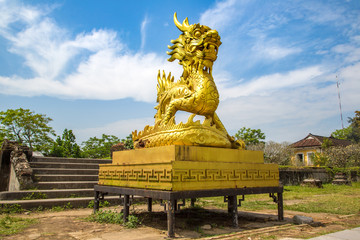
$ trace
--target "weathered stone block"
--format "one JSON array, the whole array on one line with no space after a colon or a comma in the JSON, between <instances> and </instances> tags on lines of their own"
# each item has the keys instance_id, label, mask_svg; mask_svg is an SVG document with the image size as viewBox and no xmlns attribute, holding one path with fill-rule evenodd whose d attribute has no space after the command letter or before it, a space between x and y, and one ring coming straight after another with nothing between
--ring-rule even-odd
<instances>
[{"instance_id":1,"label":"weathered stone block","mask_svg":"<svg viewBox=\"0 0 360 240\"><path fill-rule=\"evenodd\" d=\"M313 218L299 215L295 215L293 218L293 222L296 224L309 224L313 222Z\"/></svg>"},{"instance_id":2,"label":"weathered stone block","mask_svg":"<svg viewBox=\"0 0 360 240\"><path fill-rule=\"evenodd\" d=\"M322 185L322 181L318 179L305 179L302 183L301 185L303 186L314 187L322 188L323 187Z\"/></svg>"}]
</instances>

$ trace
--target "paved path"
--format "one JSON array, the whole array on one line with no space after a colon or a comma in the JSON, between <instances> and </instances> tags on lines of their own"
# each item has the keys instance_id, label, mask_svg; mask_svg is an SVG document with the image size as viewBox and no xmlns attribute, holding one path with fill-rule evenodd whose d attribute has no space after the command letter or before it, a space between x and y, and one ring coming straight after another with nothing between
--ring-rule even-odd
<instances>
[{"instance_id":1,"label":"paved path","mask_svg":"<svg viewBox=\"0 0 360 240\"><path fill-rule=\"evenodd\" d=\"M350 230L346 230L329 234L313 238L307 240L360 240L360 226L359 228L355 228Z\"/></svg>"}]
</instances>

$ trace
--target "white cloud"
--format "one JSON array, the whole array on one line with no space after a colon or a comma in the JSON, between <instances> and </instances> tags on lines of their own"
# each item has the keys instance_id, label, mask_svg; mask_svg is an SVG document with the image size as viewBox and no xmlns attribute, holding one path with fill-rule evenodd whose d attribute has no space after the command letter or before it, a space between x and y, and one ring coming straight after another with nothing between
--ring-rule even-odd
<instances>
[{"instance_id":1,"label":"white cloud","mask_svg":"<svg viewBox=\"0 0 360 240\"><path fill-rule=\"evenodd\" d=\"M294 48L288 47L283 47L277 44L272 45L268 43L259 43L252 47L252 49L256 55L263 59L268 59L275 60L283 58L293 54L301 52L301 49L297 47L292 47Z\"/></svg>"},{"instance_id":2,"label":"white cloud","mask_svg":"<svg viewBox=\"0 0 360 240\"><path fill-rule=\"evenodd\" d=\"M240 14L241 10L234 7L237 2L235 1L237 0L227 0L225 1L220 1L216 3L214 7L209 9L202 14L200 18L200 23L204 25L210 26L213 29L220 29L231 23L233 19L235 14Z\"/></svg>"},{"instance_id":3,"label":"white cloud","mask_svg":"<svg viewBox=\"0 0 360 240\"><path fill-rule=\"evenodd\" d=\"M29 79L17 78L0 77L1 93L8 94L14 94L24 96L33 96L46 95L66 98L85 99L99 99L106 100L128 98L133 98L138 101L153 102L156 98L156 88L157 70L164 68L175 73L179 76L179 70L175 68L165 60L155 54L117 55L110 50L103 50L91 55L87 62L82 62L74 73L65 77L63 81L59 81L51 79L38 77Z\"/></svg>"},{"instance_id":4,"label":"white cloud","mask_svg":"<svg viewBox=\"0 0 360 240\"><path fill-rule=\"evenodd\" d=\"M140 28L141 36L141 50L143 50L145 46L146 40L146 28L148 24L150 21L147 16L146 14L141 24L141 30Z\"/></svg>"},{"instance_id":5,"label":"white cloud","mask_svg":"<svg viewBox=\"0 0 360 240\"><path fill-rule=\"evenodd\" d=\"M342 103L344 111L348 111L359 110L360 106L360 71L360 62L355 63L355 64L348 66L344 68L339 71L339 75L338 77L340 81L340 87Z\"/></svg>"},{"instance_id":6,"label":"white cloud","mask_svg":"<svg viewBox=\"0 0 360 240\"><path fill-rule=\"evenodd\" d=\"M176 71L167 61L154 54L116 55L111 51L100 51L90 57L88 61L81 64L75 73L66 78L64 84L66 88L65 96L70 96L80 98L86 98L90 99L96 97L96 99L119 99L129 97L139 101L152 102L156 99L156 90L157 70L162 68L169 69ZM78 91L82 91L80 94Z\"/></svg>"},{"instance_id":7,"label":"white cloud","mask_svg":"<svg viewBox=\"0 0 360 240\"><path fill-rule=\"evenodd\" d=\"M345 21L346 23L346 15L350 13L345 13L346 11L342 5L343 5L340 0L340 2L333 2L332 4L324 3L320 1L315 2L309 1L305 1L301 3L301 5L302 11L307 18L312 21L323 24L329 23L336 24L341 24Z\"/></svg>"},{"instance_id":8,"label":"white cloud","mask_svg":"<svg viewBox=\"0 0 360 240\"><path fill-rule=\"evenodd\" d=\"M333 51L338 54L344 54L345 56L344 60L349 63L360 61L360 42L351 42L353 43L343 44L339 44L332 48L332 52Z\"/></svg>"},{"instance_id":9,"label":"white cloud","mask_svg":"<svg viewBox=\"0 0 360 240\"><path fill-rule=\"evenodd\" d=\"M218 111L220 117L230 134L234 134L239 129L244 126L254 128L260 128L270 137L265 140L285 141L283 140L294 141L299 139L310 132L316 134L328 136L336 129L340 128L339 105L336 86L336 79L334 73L325 72L321 69L325 67L315 66L304 69L300 69L283 74L277 74L261 77L253 80L249 83L242 84L234 88L220 89L221 96L225 95L223 100L220 104ZM338 70L338 77L341 83L340 87L343 112L352 112L360 107L360 102L359 94L360 90L360 62L351 65ZM332 118L339 119L336 121L327 121Z\"/></svg>"},{"instance_id":10,"label":"white cloud","mask_svg":"<svg viewBox=\"0 0 360 240\"><path fill-rule=\"evenodd\" d=\"M259 95L272 95L276 90L282 89L295 88L301 86L310 85L314 83L315 78L320 76L324 73L319 66L312 66L306 68L294 70L286 73L279 73L268 75L263 76L240 84L236 86L227 87L227 86L220 83L219 87L222 99L234 98L242 96Z\"/></svg>"},{"instance_id":11,"label":"white cloud","mask_svg":"<svg viewBox=\"0 0 360 240\"><path fill-rule=\"evenodd\" d=\"M77 141L80 143L87 140L91 137L101 137L102 134L113 135L123 138L129 135L132 131L136 130L138 131L142 131L146 125L152 125L155 119L152 118L141 118L137 119L132 119L122 120L110 123L103 126L96 127L92 128L78 129L74 129L74 133L77 137Z\"/></svg>"},{"instance_id":12,"label":"white cloud","mask_svg":"<svg viewBox=\"0 0 360 240\"><path fill-rule=\"evenodd\" d=\"M89 33L81 33L71 38L65 29L60 28L54 21L46 17L39 17L35 22L32 17L16 18L12 15L13 19L2 20L2 29L11 28L10 22L26 23L24 28L17 32L13 29L5 32L3 36L11 42L10 52L21 56L25 59L25 63L33 72L34 77L24 78L20 76L6 77L0 76L0 93L24 96L35 96L44 95L68 98L91 99L120 99L130 97L140 101L153 102L155 98L157 71L164 68L168 71L172 71L174 75L179 76L180 69L177 65L168 63L165 56L161 57L154 53L132 53L126 50L126 46L117 38L116 32L109 30L93 30ZM26 9L24 5L12 5L11 13L20 8L29 15L30 10L38 13L33 15L40 16L45 15L40 10ZM142 40L142 45L145 45L145 30L148 20L146 16L141 26ZM75 63L70 74L66 69L70 63ZM76 62L71 60L80 57Z\"/></svg>"},{"instance_id":13,"label":"white cloud","mask_svg":"<svg viewBox=\"0 0 360 240\"><path fill-rule=\"evenodd\" d=\"M314 86L305 86L286 90L279 89L270 95L260 95L242 96L235 98L222 101L218 109L219 115L229 132L233 134L239 129L244 126L254 128L260 128L271 136L267 140L283 141L288 140L292 141L309 132L328 135L328 132L324 133L322 128L321 131L317 128L322 121L337 114L338 109L335 84L332 84L322 90Z\"/></svg>"},{"instance_id":14,"label":"white cloud","mask_svg":"<svg viewBox=\"0 0 360 240\"><path fill-rule=\"evenodd\" d=\"M25 6L20 3L16 0L10 1L2 0L4 1L0 1L0 26L1 32L11 30L7 28L10 26L9 25L14 23L18 21L22 21L28 24L35 22L40 17L44 14L36 8L31 6Z\"/></svg>"}]
</instances>

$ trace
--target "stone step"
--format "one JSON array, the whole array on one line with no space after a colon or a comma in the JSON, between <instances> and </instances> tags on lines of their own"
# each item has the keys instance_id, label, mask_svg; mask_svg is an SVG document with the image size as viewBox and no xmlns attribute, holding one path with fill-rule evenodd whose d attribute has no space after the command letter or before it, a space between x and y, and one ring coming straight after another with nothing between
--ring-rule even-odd
<instances>
[{"instance_id":1,"label":"stone step","mask_svg":"<svg viewBox=\"0 0 360 240\"><path fill-rule=\"evenodd\" d=\"M98 175L95 174L91 175L77 175L59 174L37 174L36 173L35 178L38 182L47 182L66 181L98 181Z\"/></svg>"},{"instance_id":2,"label":"stone step","mask_svg":"<svg viewBox=\"0 0 360 240\"><path fill-rule=\"evenodd\" d=\"M82 189L66 189L44 190L28 190L9 192L10 191L0 192L0 200L16 200L14 199L20 200L26 197L39 198L43 197L47 199L54 198L65 198L90 197L94 196L94 189L92 188L86 188Z\"/></svg>"},{"instance_id":3,"label":"stone step","mask_svg":"<svg viewBox=\"0 0 360 240\"><path fill-rule=\"evenodd\" d=\"M70 203L71 207L86 207L88 206L90 201L94 200L94 197L83 197L79 198L64 198L46 199L24 200L6 200L0 201L0 207L6 207L10 205L15 205L15 204L19 205L24 209L38 209L39 207L46 208L51 208L55 206L68 206ZM118 196L107 196L104 200L109 202L112 205L120 205L121 201Z\"/></svg>"},{"instance_id":4,"label":"stone step","mask_svg":"<svg viewBox=\"0 0 360 240\"><path fill-rule=\"evenodd\" d=\"M31 160L31 162L49 162L68 163L86 163L99 164L103 164L112 163L112 160L108 159L96 159L78 158L68 158L50 157L33 157Z\"/></svg>"},{"instance_id":5,"label":"stone step","mask_svg":"<svg viewBox=\"0 0 360 240\"><path fill-rule=\"evenodd\" d=\"M99 164L87 163L86 164L82 163L67 163L49 162L30 162L31 169L32 168L55 168L74 169L97 169L99 168Z\"/></svg>"},{"instance_id":6,"label":"stone step","mask_svg":"<svg viewBox=\"0 0 360 240\"><path fill-rule=\"evenodd\" d=\"M34 183L35 188L40 189L78 189L89 188L93 188L95 184L98 184L98 181L64 181L62 182L38 182Z\"/></svg>"},{"instance_id":7,"label":"stone step","mask_svg":"<svg viewBox=\"0 0 360 240\"><path fill-rule=\"evenodd\" d=\"M32 168L34 174L58 174L77 175L98 175L98 169L73 169L55 168Z\"/></svg>"}]
</instances>

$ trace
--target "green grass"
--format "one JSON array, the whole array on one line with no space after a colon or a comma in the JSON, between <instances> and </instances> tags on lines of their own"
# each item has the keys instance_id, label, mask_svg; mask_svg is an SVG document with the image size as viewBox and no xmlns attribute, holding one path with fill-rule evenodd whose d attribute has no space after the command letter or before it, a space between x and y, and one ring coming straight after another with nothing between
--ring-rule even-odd
<instances>
[{"instance_id":1,"label":"green grass","mask_svg":"<svg viewBox=\"0 0 360 240\"><path fill-rule=\"evenodd\" d=\"M76 194L71 194L70 193L69 198L79 198L82 197Z\"/></svg>"},{"instance_id":2,"label":"green grass","mask_svg":"<svg viewBox=\"0 0 360 240\"><path fill-rule=\"evenodd\" d=\"M103 223L118 224L125 226L127 228L135 228L140 224L141 224L139 220L136 216L132 215L128 215L128 221L124 223L123 218L123 213L109 210L107 211L100 210L86 218L86 220L93 222Z\"/></svg>"},{"instance_id":3,"label":"green grass","mask_svg":"<svg viewBox=\"0 0 360 240\"><path fill-rule=\"evenodd\" d=\"M284 186L284 209L304 212L309 213L313 212L320 213L328 213L344 215L360 213L360 183L352 183L352 186L342 185L343 186L328 184L324 184L322 188L295 186ZM273 201L268 194L261 194L257 195L245 195L245 201L241 201L241 207L239 207L239 211L245 210L252 211L270 209L276 209L277 205ZM208 198L199 199L196 203L199 207L209 206L213 206L225 209L227 208L227 203L225 203L223 197L212 197ZM293 200L299 200L299 202L295 204L290 203Z\"/></svg>"},{"instance_id":4,"label":"green grass","mask_svg":"<svg viewBox=\"0 0 360 240\"><path fill-rule=\"evenodd\" d=\"M123 213L119 213L114 211L109 210L107 211L100 210L93 214L91 215L86 219L92 222L104 223L119 224L123 224Z\"/></svg>"},{"instance_id":5,"label":"green grass","mask_svg":"<svg viewBox=\"0 0 360 240\"><path fill-rule=\"evenodd\" d=\"M26 195L26 196L22 198L22 200L26 200L41 199L47 199L47 195L45 193L37 192L32 192L34 193L30 193Z\"/></svg>"},{"instance_id":6,"label":"green grass","mask_svg":"<svg viewBox=\"0 0 360 240\"><path fill-rule=\"evenodd\" d=\"M343 215L360 213L360 183L352 183L352 186L348 186L344 185L343 186L327 184L324 185L324 188L317 188L294 186L285 188L284 197L285 200L290 200L299 199L303 201L303 202L297 204L289 205L285 204L284 208L287 210L292 210L310 213L310 212L338 214Z\"/></svg>"},{"instance_id":7,"label":"green grass","mask_svg":"<svg viewBox=\"0 0 360 240\"><path fill-rule=\"evenodd\" d=\"M353 185L352 186L344 185L340 185L324 184L322 188L309 187L295 186L285 186L284 189L284 193L285 199L295 199L294 196L297 199L305 199L314 195L354 195L354 194L358 196L360 195L360 184L359 182L355 182L351 184Z\"/></svg>"},{"instance_id":8,"label":"green grass","mask_svg":"<svg viewBox=\"0 0 360 240\"><path fill-rule=\"evenodd\" d=\"M14 234L19 232L30 225L36 223L37 221L38 220L32 219L26 219L17 217L13 217L8 215L0 215L0 237L3 236Z\"/></svg>"},{"instance_id":9,"label":"green grass","mask_svg":"<svg viewBox=\"0 0 360 240\"><path fill-rule=\"evenodd\" d=\"M107 201L100 201L99 203L99 207L102 208L102 207L106 207L110 206L110 203ZM90 200L88 205L87 208L93 208L94 206L94 200Z\"/></svg>"},{"instance_id":10,"label":"green grass","mask_svg":"<svg viewBox=\"0 0 360 240\"><path fill-rule=\"evenodd\" d=\"M0 205L0 214L19 213L23 212L25 210L18 204L2 204L4 205Z\"/></svg>"},{"instance_id":11,"label":"green grass","mask_svg":"<svg viewBox=\"0 0 360 240\"><path fill-rule=\"evenodd\" d=\"M52 211L56 212L63 211L68 209L72 209L73 207L69 201L66 205L62 206L54 206L49 210Z\"/></svg>"}]
</instances>

